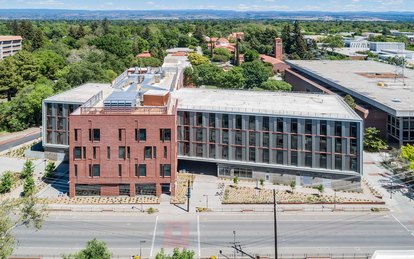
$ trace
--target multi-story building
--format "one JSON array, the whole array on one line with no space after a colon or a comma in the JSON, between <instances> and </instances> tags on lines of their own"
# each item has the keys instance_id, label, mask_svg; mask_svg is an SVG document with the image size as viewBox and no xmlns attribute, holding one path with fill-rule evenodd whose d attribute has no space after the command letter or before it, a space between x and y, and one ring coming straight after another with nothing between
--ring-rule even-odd
<instances>
[{"instance_id":1,"label":"multi-story building","mask_svg":"<svg viewBox=\"0 0 414 259\"><path fill-rule=\"evenodd\" d=\"M414 71L374 61L314 61L292 60L286 62L292 67L286 71L286 81L290 83L295 91L318 92L322 92L332 94L337 94L343 97L348 94L354 98L357 104L355 108L356 112L363 118L365 127L375 127L379 129L383 137L388 139L389 144L395 144L400 146L409 143L414 143Z\"/></svg>"},{"instance_id":2,"label":"multi-story building","mask_svg":"<svg viewBox=\"0 0 414 259\"><path fill-rule=\"evenodd\" d=\"M61 152L69 157L69 195L100 195L104 196L152 194L158 195L164 192L174 193L176 171L182 169L214 174L219 176L269 180L275 182L289 183L294 180L299 185L323 184L336 189L349 188L349 182L359 183L362 175L362 120L339 96L323 94L214 90L182 88L180 72L185 64L184 58L171 56L161 69L129 69L110 84L87 84L49 98L43 101L44 148L50 152Z\"/></svg>"},{"instance_id":3,"label":"multi-story building","mask_svg":"<svg viewBox=\"0 0 414 259\"><path fill-rule=\"evenodd\" d=\"M2 59L6 57L11 56L15 54L22 49L22 37L20 36L0 36L0 59Z\"/></svg>"},{"instance_id":4,"label":"multi-story building","mask_svg":"<svg viewBox=\"0 0 414 259\"><path fill-rule=\"evenodd\" d=\"M383 51L385 50L389 50L404 51L405 49L405 43L401 42L370 42L369 45L370 51L377 52Z\"/></svg>"},{"instance_id":5,"label":"multi-story building","mask_svg":"<svg viewBox=\"0 0 414 259\"><path fill-rule=\"evenodd\" d=\"M182 89L173 93L173 97L178 99L178 108L177 123L179 168L193 171L198 169L205 172L209 168L219 176L260 179L288 183L294 180L301 185L323 183L335 188L340 188L352 181L359 181L362 174L362 119L337 96L326 95L271 92L237 91L196 89Z\"/></svg>"},{"instance_id":6,"label":"multi-story building","mask_svg":"<svg viewBox=\"0 0 414 259\"><path fill-rule=\"evenodd\" d=\"M138 92L132 91L114 91L109 96L96 99L94 103L88 103L82 106L70 115L70 136L69 140L70 152L70 181L69 190L70 196L81 195L94 195L111 196L124 195L133 196L142 194L147 195L159 195L163 192L174 192L176 165L176 105L170 98L170 91L150 90L143 95L142 103L138 98Z\"/></svg>"}]
</instances>

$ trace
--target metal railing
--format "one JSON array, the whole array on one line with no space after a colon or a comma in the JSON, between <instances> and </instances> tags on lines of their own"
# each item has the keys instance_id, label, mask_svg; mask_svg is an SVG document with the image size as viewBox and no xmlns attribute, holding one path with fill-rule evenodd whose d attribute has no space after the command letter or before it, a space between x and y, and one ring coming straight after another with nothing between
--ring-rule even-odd
<instances>
[{"instance_id":1,"label":"metal railing","mask_svg":"<svg viewBox=\"0 0 414 259\"><path fill-rule=\"evenodd\" d=\"M164 115L168 114L168 107L149 107L144 106L140 107L80 107L80 114L83 115L105 115L122 114L126 114L149 115Z\"/></svg>"}]
</instances>

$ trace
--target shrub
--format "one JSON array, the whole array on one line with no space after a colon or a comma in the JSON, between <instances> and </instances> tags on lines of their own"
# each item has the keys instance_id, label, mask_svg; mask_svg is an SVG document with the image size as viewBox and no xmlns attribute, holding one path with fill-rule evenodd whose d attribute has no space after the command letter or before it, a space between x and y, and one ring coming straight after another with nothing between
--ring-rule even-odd
<instances>
[{"instance_id":1,"label":"shrub","mask_svg":"<svg viewBox=\"0 0 414 259\"><path fill-rule=\"evenodd\" d=\"M54 170L55 172L56 167L54 162L48 162L48 163L45 169L45 173L44 177L46 178L50 178L53 174Z\"/></svg>"},{"instance_id":2,"label":"shrub","mask_svg":"<svg viewBox=\"0 0 414 259\"><path fill-rule=\"evenodd\" d=\"M35 184L34 180L32 176L30 176L25 179L23 191L24 193L24 197L27 197L33 195L35 191Z\"/></svg>"},{"instance_id":3,"label":"shrub","mask_svg":"<svg viewBox=\"0 0 414 259\"><path fill-rule=\"evenodd\" d=\"M149 214L153 214L153 213L157 212L157 210L151 207L147 209L147 213Z\"/></svg>"},{"instance_id":4,"label":"shrub","mask_svg":"<svg viewBox=\"0 0 414 259\"><path fill-rule=\"evenodd\" d=\"M33 177L34 170L34 166L32 161L30 160L26 160L26 163L25 161L24 166L20 176L21 176L21 179L25 179L29 177Z\"/></svg>"},{"instance_id":5,"label":"shrub","mask_svg":"<svg viewBox=\"0 0 414 259\"><path fill-rule=\"evenodd\" d=\"M12 172L8 171L2 175L2 176L0 180L0 192L1 194L5 193L10 192L11 189L14 183L14 178Z\"/></svg>"},{"instance_id":6,"label":"shrub","mask_svg":"<svg viewBox=\"0 0 414 259\"><path fill-rule=\"evenodd\" d=\"M263 187L264 185L264 180L262 177L259 181L261 186Z\"/></svg>"},{"instance_id":7,"label":"shrub","mask_svg":"<svg viewBox=\"0 0 414 259\"><path fill-rule=\"evenodd\" d=\"M239 179L236 175L233 179L233 183L236 184L238 184L239 180Z\"/></svg>"}]
</instances>

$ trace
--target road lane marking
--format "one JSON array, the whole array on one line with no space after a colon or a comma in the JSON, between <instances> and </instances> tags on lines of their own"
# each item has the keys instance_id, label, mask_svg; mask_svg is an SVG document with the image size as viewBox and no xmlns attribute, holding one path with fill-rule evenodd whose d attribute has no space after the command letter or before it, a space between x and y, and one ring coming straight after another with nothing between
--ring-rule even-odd
<instances>
[{"instance_id":1,"label":"road lane marking","mask_svg":"<svg viewBox=\"0 0 414 259\"><path fill-rule=\"evenodd\" d=\"M408 232L412 232L403 224L393 215L392 216L404 229Z\"/></svg>"},{"instance_id":2,"label":"road lane marking","mask_svg":"<svg viewBox=\"0 0 414 259\"><path fill-rule=\"evenodd\" d=\"M153 235L151 248L150 253L150 258L152 258L154 246L156 234L157 225L158 221L158 216L157 214L154 228L154 232Z\"/></svg>"},{"instance_id":3,"label":"road lane marking","mask_svg":"<svg viewBox=\"0 0 414 259\"><path fill-rule=\"evenodd\" d=\"M198 258L202 257L201 256L201 251L200 236L200 226L199 215L197 215L197 225L198 241Z\"/></svg>"}]
</instances>

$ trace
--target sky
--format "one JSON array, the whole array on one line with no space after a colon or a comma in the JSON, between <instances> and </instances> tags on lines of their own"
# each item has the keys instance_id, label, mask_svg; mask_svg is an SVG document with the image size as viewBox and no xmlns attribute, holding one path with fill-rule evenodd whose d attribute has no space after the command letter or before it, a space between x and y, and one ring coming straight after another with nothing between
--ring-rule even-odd
<instances>
[{"instance_id":1,"label":"sky","mask_svg":"<svg viewBox=\"0 0 414 259\"><path fill-rule=\"evenodd\" d=\"M27 8L32 9L67 9L90 10L158 10L181 9L207 9L249 11L374 11L414 11L414 0L0 0L0 9L23 9Z\"/></svg>"}]
</instances>

